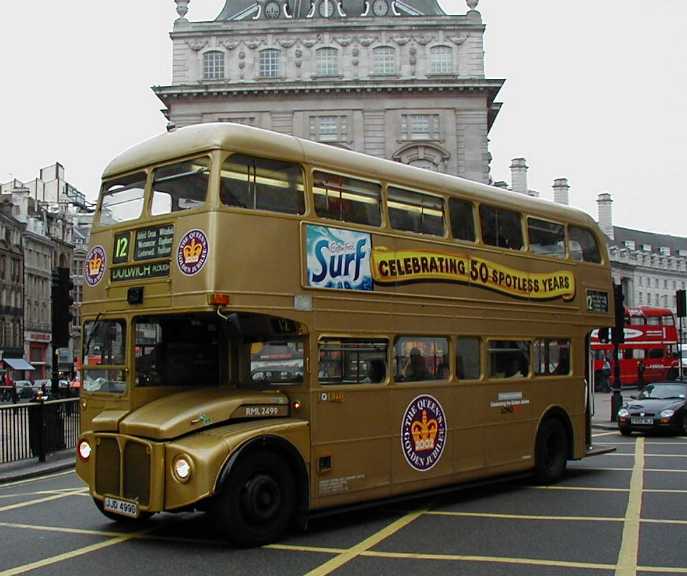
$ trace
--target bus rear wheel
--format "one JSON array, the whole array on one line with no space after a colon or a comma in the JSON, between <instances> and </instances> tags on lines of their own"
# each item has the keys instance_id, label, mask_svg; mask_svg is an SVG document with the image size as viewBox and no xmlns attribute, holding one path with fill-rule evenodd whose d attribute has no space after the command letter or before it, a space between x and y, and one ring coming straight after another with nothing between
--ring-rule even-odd
<instances>
[{"instance_id":1,"label":"bus rear wheel","mask_svg":"<svg viewBox=\"0 0 687 576\"><path fill-rule=\"evenodd\" d=\"M258 451L240 458L231 471L229 477L220 494L214 510L219 531L234 544L243 547L259 546L277 540L285 531L293 517L295 506L294 496L295 492L293 475L288 465L280 455L266 451Z\"/></svg>"},{"instance_id":2,"label":"bus rear wheel","mask_svg":"<svg viewBox=\"0 0 687 576\"><path fill-rule=\"evenodd\" d=\"M565 472L567 464L568 446L568 435L562 422L556 418L548 418L541 423L537 436L535 450L535 479L538 483L547 484L555 482L561 478Z\"/></svg>"}]
</instances>

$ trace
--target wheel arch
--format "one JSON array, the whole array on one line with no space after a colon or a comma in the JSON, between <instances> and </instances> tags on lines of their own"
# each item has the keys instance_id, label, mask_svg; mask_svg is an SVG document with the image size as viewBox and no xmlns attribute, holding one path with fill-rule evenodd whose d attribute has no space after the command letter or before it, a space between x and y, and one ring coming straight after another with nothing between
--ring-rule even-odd
<instances>
[{"instance_id":1,"label":"wheel arch","mask_svg":"<svg viewBox=\"0 0 687 576\"><path fill-rule=\"evenodd\" d=\"M217 479L214 489L215 494L220 492L230 475L233 468L240 459L248 454L259 451L268 451L283 458L292 472L296 485L297 498L296 507L296 518L299 523L304 523L309 506L309 477L306 464L300 453L294 445L282 437L271 435L261 435L247 441L234 450L223 465Z\"/></svg>"}]
</instances>

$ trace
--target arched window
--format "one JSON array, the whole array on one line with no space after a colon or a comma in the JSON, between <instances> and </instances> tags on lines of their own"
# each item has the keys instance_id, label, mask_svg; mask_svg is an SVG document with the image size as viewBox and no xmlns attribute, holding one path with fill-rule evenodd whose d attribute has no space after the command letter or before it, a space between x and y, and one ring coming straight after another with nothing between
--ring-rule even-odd
<instances>
[{"instance_id":1,"label":"arched window","mask_svg":"<svg viewBox=\"0 0 687 576\"><path fill-rule=\"evenodd\" d=\"M265 49L260 52L259 57L259 76L265 78L277 78L280 74L280 51L277 49Z\"/></svg>"},{"instance_id":2,"label":"arched window","mask_svg":"<svg viewBox=\"0 0 687 576\"><path fill-rule=\"evenodd\" d=\"M332 76L337 75L338 71L337 62L337 49L333 48L321 48L316 51L317 74L321 76Z\"/></svg>"},{"instance_id":3,"label":"arched window","mask_svg":"<svg viewBox=\"0 0 687 576\"><path fill-rule=\"evenodd\" d=\"M203 54L203 79L208 80L219 80L224 78L224 53L220 51L209 51Z\"/></svg>"},{"instance_id":4,"label":"arched window","mask_svg":"<svg viewBox=\"0 0 687 576\"><path fill-rule=\"evenodd\" d=\"M396 64L395 49L392 47L379 47L374 49L373 53L374 65L374 73L381 75L390 75L396 73Z\"/></svg>"},{"instance_id":5,"label":"arched window","mask_svg":"<svg viewBox=\"0 0 687 576\"><path fill-rule=\"evenodd\" d=\"M436 46L431 48L430 52L431 60L431 73L436 74L448 74L453 73L453 60L452 49L447 46Z\"/></svg>"}]
</instances>

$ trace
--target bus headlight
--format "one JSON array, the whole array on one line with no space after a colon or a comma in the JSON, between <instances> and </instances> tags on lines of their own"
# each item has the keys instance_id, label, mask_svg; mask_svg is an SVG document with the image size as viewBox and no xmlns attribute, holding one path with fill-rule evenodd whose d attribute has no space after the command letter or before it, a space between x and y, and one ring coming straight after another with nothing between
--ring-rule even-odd
<instances>
[{"instance_id":1,"label":"bus headlight","mask_svg":"<svg viewBox=\"0 0 687 576\"><path fill-rule=\"evenodd\" d=\"M88 441L83 440L78 443L78 453L80 458L84 461L88 461L91 453L92 449Z\"/></svg>"},{"instance_id":2,"label":"bus headlight","mask_svg":"<svg viewBox=\"0 0 687 576\"><path fill-rule=\"evenodd\" d=\"M625 418L629 416L629 412L627 409L623 408L621 408L618 412L618 416L621 418Z\"/></svg>"},{"instance_id":3,"label":"bus headlight","mask_svg":"<svg viewBox=\"0 0 687 576\"><path fill-rule=\"evenodd\" d=\"M176 479L183 483L187 482L190 478L192 473L192 462L189 456L183 455L178 457L174 460L173 467L173 472Z\"/></svg>"}]
</instances>

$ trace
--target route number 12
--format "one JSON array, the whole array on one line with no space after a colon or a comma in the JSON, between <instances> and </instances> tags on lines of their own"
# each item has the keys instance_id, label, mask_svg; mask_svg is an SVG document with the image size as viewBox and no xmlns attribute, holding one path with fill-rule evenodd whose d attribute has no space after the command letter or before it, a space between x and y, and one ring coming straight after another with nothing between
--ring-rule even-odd
<instances>
[{"instance_id":1,"label":"route number 12","mask_svg":"<svg viewBox=\"0 0 687 576\"><path fill-rule=\"evenodd\" d=\"M119 263L128 261L130 242L130 232L115 234L114 243L114 248L113 263Z\"/></svg>"}]
</instances>

